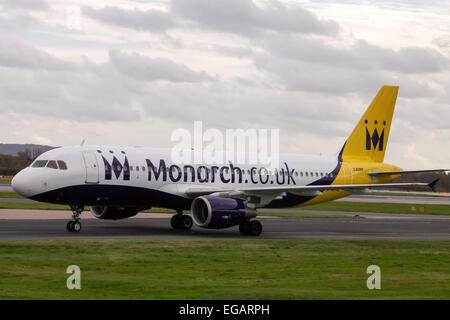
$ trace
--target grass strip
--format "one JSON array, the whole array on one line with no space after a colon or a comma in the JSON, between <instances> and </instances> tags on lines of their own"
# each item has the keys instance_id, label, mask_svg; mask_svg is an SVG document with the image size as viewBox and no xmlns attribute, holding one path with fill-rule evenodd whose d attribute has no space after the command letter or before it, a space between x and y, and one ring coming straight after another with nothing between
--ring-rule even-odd
<instances>
[{"instance_id":1,"label":"grass strip","mask_svg":"<svg viewBox=\"0 0 450 320\"><path fill-rule=\"evenodd\" d=\"M0 299L235 299L450 299L450 241L342 241L320 240L260 240L156 241L107 240L103 241L71 240L0 242ZM381 290L368 290L366 286L366 268L374 264L381 268ZM66 289L67 267L74 264L81 268L81 290L70 290Z\"/></svg>"}]
</instances>

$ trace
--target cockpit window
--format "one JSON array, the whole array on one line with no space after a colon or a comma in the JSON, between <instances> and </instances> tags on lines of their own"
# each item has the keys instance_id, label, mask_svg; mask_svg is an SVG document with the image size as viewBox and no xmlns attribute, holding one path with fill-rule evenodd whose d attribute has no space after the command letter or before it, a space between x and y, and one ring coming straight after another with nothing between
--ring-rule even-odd
<instances>
[{"instance_id":1,"label":"cockpit window","mask_svg":"<svg viewBox=\"0 0 450 320\"><path fill-rule=\"evenodd\" d=\"M67 170L67 166L65 162L61 160L58 160L57 162L60 169L65 170Z\"/></svg>"},{"instance_id":2,"label":"cockpit window","mask_svg":"<svg viewBox=\"0 0 450 320\"><path fill-rule=\"evenodd\" d=\"M58 167L62 170L67 170L67 165L64 161L60 160L36 160L31 166L31 167L36 168L40 168L45 167L54 169L58 169Z\"/></svg>"},{"instance_id":3,"label":"cockpit window","mask_svg":"<svg viewBox=\"0 0 450 320\"><path fill-rule=\"evenodd\" d=\"M48 168L57 169L58 169L58 167L56 161L52 160L50 160L47 165Z\"/></svg>"},{"instance_id":4,"label":"cockpit window","mask_svg":"<svg viewBox=\"0 0 450 320\"><path fill-rule=\"evenodd\" d=\"M35 161L32 165L33 168L36 168L45 167L48 161L49 160L39 160Z\"/></svg>"}]
</instances>

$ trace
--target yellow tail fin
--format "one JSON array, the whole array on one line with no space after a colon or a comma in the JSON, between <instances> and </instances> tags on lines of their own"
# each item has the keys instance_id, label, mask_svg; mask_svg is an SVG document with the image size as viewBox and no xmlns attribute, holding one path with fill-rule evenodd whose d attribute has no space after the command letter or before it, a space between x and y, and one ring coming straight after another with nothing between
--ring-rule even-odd
<instances>
[{"instance_id":1,"label":"yellow tail fin","mask_svg":"<svg viewBox=\"0 0 450 320\"><path fill-rule=\"evenodd\" d=\"M343 161L366 161L383 162L393 115L394 109L399 87L397 86L383 86L378 93L347 140L342 155Z\"/></svg>"}]
</instances>

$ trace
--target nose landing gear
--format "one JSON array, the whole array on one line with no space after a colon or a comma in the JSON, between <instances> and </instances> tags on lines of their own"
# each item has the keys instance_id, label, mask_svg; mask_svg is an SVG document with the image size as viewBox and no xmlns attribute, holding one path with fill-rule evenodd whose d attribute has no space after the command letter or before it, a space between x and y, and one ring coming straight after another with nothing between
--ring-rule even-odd
<instances>
[{"instance_id":1,"label":"nose landing gear","mask_svg":"<svg viewBox=\"0 0 450 320\"><path fill-rule=\"evenodd\" d=\"M71 232L80 232L82 227L79 216L80 216L84 209L84 206L76 205L71 205L70 207L72 211L73 214L72 215L73 220L69 221L66 226L68 231Z\"/></svg>"},{"instance_id":2,"label":"nose landing gear","mask_svg":"<svg viewBox=\"0 0 450 320\"><path fill-rule=\"evenodd\" d=\"M81 229L81 223L78 221L69 221L66 226L68 231L71 232L79 232Z\"/></svg>"}]
</instances>

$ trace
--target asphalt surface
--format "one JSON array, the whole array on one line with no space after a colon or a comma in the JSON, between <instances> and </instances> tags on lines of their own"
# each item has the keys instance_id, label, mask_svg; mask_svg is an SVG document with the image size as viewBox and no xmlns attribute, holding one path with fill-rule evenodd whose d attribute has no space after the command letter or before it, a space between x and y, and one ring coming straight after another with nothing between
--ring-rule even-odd
<instances>
[{"instance_id":1,"label":"asphalt surface","mask_svg":"<svg viewBox=\"0 0 450 320\"><path fill-rule=\"evenodd\" d=\"M83 230L79 233L67 233L65 226L71 215L69 211L23 210L15 210L3 209L0 213L0 241L11 240L54 239L208 239L236 239L253 238L241 236L237 227L220 230L211 230L195 227L188 231L171 230L169 214L155 214L141 213L133 218L117 221L98 220L94 218L87 212L82 214ZM371 239L424 240L450 240L450 216L407 214L395 214L356 212L341 212L337 211L319 212L296 209L276 209L281 212L347 216L349 218L286 218L264 217L259 218L263 224L263 232L257 239L351 239L358 240ZM450 204L450 197L400 196L366 195L353 195L337 201L345 201L387 203L434 204ZM7 198L0 198L0 202L29 203L38 203L29 199ZM12 191L10 186L0 186L0 192L7 192ZM260 211L273 211L273 209L262 210Z\"/></svg>"},{"instance_id":2,"label":"asphalt surface","mask_svg":"<svg viewBox=\"0 0 450 320\"><path fill-rule=\"evenodd\" d=\"M80 233L70 233L66 231L66 223L69 219L71 212L61 211L21 210L0 210L0 241L13 240L55 239L186 239L322 239L361 240L450 240L450 216L412 215L360 214L360 218L288 218L262 217L258 218L263 224L263 233L258 237L241 236L237 227L220 230L211 230L199 228L195 226L190 231L181 231L170 229L170 214L154 214L142 213L133 218L117 221L111 221L95 219L88 212L82 213L82 223L83 227ZM328 212L328 214L341 214L334 212Z\"/></svg>"},{"instance_id":3,"label":"asphalt surface","mask_svg":"<svg viewBox=\"0 0 450 320\"><path fill-rule=\"evenodd\" d=\"M0 184L0 192L14 192L14 191L10 185L8 185Z\"/></svg>"}]
</instances>

